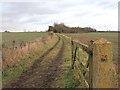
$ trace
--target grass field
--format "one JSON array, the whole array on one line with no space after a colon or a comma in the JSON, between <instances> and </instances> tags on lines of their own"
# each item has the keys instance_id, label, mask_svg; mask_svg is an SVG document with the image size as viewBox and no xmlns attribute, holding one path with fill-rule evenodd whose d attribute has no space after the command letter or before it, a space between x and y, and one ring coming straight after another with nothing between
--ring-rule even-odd
<instances>
[{"instance_id":1,"label":"grass field","mask_svg":"<svg viewBox=\"0 0 120 90\"><path fill-rule=\"evenodd\" d=\"M51 40L51 37L47 42L47 43L41 46L38 51L31 54L22 60L17 64L17 66L9 68L8 69L4 71L3 76L3 86L8 87L13 81L17 81L17 78L23 74L24 76L25 77L21 80L23 81L18 82L20 86L20 84L24 83L26 84L22 84L26 86L28 85L30 87L35 87L31 85L35 85L37 88L37 80L38 82L38 83L43 82L44 82L43 85L45 85L47 88L47 85L54 88L56 87L56 88L60 87L65 88L73 88L75 87L77 82L73 79L73 74L71 68L71 48L70 41L69 41L65 39L60 38L59 42L58 40L58 36L57 38L55 34L54 36ZM24 74L28 72L29 72L32 71L31 74ZM51 47L54 47L49 50L47 50ZM24 80L24 78L25 78L29 78L27 79ZM40 56L44 55L43 56L43 57ZM34 66L34 67L32 66L33 64ZM46 77L47 75L47 79ZM40 82L39 80L40 78ZM57 42L59 43L56 43ZM56 46L53 46L54 45ZM45 53L46 52L48 53ZM42 86L42 83L41 84Z\"/></svg>"},{"instance_id":2,"label":"grass field","mask_svg":"<svg viewBox=\"0 0 120 90\"><path fill-rule=\"evenodd\" d=\"M118 67L120 64L118 61L120 58L119 54L118 53L118 52L120 49L118 46L119 43L118 38L118 33L110 33L106 32L108 33L96 32L98 33L94 32L96 33L83 33L77 34L79 33L69 34L71 33L67 34L64 34L70 37L74 40L76 40L83 43L87 45L89 45L90 41L91 40L95 41L101 38L104 38L109 41L112 42L113 50L113 62L118 75L119 75L118 77L120 77L119 73L119 69L118 71L119 68ZM117 79L116 82L117 84ZM120 78L119 79L120 81Z\"/></svg>"},{"instance_id":3,"label":"grass field","mask_svg":"<svg viewBox=\"0 0 120 90\"><path fill-rule=\"evenodd\" d=\"M26 87L48 87L59 88L57 87L66 88L72 88L81 87L79 82L75 80L73 75L74 73L72 69L71 68L71 44L70 40L58 34L54 34L52 38L50 36L47 40L46 43L41 44L42 42L42 40L39 44L40 47L34 52L28 55L24 58L19 61L19 63L13 67L10 67L4 71L3 76L3 83L4 87L15 87L19 86ZM90 40L94 40L94 41L101 38L104 38L113 43L113 48L114 60L113 60L117 67L118 55L118 34L116 33L80 33L82 34L75 33L70 34L72 33L64 34L72 38L73 39L88 45ZM16 42L16 44L20 44L21 41L26 42L34 41L36 38L43 37L48 35L49 37L48 33L3 33L3 43L10 47L12 45L12 41L15 40Z\"/></svg>"},{"instance_id":4,"label":"grass field","mask_svg":"<svg viewBox=\"0 0 120 90\"><path fill-rule=\"evenodd\" d=\"M20 44L22 42L28 42L40 37L47 35L47 33L33 32L14 32L6 33L8 32L3 32L2 35L2 44L5 44L7 46L11 46L14 39L15 43L16 44Z\"/></svg>"},{"instance_id":5,"label":"grass field","mask_svg":"<svg viewBox=\"0 0 120 90\"><path fill-rule=\"evenodd\" d=\"M73 34L64 34L70 37L72 37L72 39L77 40L83 43L88 45L90 42L90 40L94 40L94 41L101 38L104 38L111 42L112 42L113 46L113 50L115 58L114 56L115 61L116 60L118 60L118 48L119 50L118 45L118 33L102 33L96 32L98 33L94 32L96 33L87 33L75 34L77 33Z\"/></svg>"},{"instance_id":6,"label":"grass field","mask_svg":"<svg viewBox=\"0 0 120 90\"><path fill-rule=\"evenodd\" d=\"M56 37L53 37L52 41L50 40L46 42L47 43L43 45L39 48L38 49L38 50L33 53L32 53L28 55L22 59L21 59L19 63L16 63L18 64L13 67L10 67L5 70L2 76L2 81L3 85L6 84L7 84L12 80L16 79L16 77L19 77L23 71L30 67L35 61L37 59L45 53L49 48L53 46L57 39ZM32 38L32 40L38 38L40 36L44 36L48 34L46 33L41 34L43 33L29 33L27 34L28 33L23 33L23 35L33 35L31 36L27 36ZM16 41L18 39L19 40L17 36L18 35L14 35L17 33L9 33L12 34L15 38L16 36ZM25 37L26 41L30 41L30 39L26 37L26 39ZM21 40L24 40L24 37L21 37ZM22 33L18 33L18 34L22 36ZM11 34L10 37L12 37ZM38 36L35 35L37 34ZM33 38L31 37L34 36ZM12 38L11 39L12 41Z\"/></svg>"}]
</instances>

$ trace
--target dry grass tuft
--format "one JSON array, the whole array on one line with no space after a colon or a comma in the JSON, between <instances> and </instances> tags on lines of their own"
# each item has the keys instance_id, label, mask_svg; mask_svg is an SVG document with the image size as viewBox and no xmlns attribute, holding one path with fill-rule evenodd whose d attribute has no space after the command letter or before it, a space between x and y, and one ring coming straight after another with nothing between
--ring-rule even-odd
<instances>
[{"instance_id":1,"label":"dry grass tuft","mask_svg":"<svg viewBox=\"0 0 120 90\"><path fill-rule=\"evenodd\" d=\"M17 46L19 45L15 46L15 42L14 41L12 47L7 47L4 45L3 44L2 51L2 60L3 58L2 67L3 71L8 68L13 66L17 65L17 64L20 60L24 58L28 55L35 52L39 48L43 45L50 39L51 39L51 36L50 35L42 37L41 37L31 42L27 42L25 43L21 42L19 46Z\"/></svg>"}]
</instances>

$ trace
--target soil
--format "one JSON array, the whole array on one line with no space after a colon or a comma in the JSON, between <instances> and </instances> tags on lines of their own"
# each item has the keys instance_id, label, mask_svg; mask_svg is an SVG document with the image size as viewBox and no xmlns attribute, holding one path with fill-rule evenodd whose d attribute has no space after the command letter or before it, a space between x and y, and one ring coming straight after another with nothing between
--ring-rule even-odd
<instances>
[{"instance_id":1,"label":"soil","mask_svg":"<svg viewBox=\"0 0 120 90\"><path fill-rule=\"evenodd\" d=\"M56 44L46 52L39 58L36 60L32 66L21 74L21 75L16 81L12 82L11 83L9 86L6 87L13 88L48 88L52 87L50 86L60 72L59 71L59 65L61 64L62 60L61 60L63 55L64 49L64 41L62 41L62 44L59 51L56 56L50 63L49 65L45 64L45 62L43 63L44 60L46 56L50 54L53 49L57 46L60 41L60 38L59 38Z\"/></svg>"}]
</instances>

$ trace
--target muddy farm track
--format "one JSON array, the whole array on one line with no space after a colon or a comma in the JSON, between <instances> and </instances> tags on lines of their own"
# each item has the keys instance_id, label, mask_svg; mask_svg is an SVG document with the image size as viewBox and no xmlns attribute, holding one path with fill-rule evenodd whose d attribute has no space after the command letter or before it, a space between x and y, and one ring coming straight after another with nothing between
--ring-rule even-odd
<instances>
[{"instance_id":1,"label":"muddy farm track","mask_svg":"<svg viewBox=\"0 0 120 90\"><path fill-rule=\"evenodd\" d=\"M59 72L59 67L58 67L61 63L62 60L61 59L63 55L64 49L64 42L59 36L58 40L54 46L52 47L39 58L38 58L30 68L23 72L19 78L15 81L11 83L8 87L13 88L50 88L51 83L54 81L57 76ZM60 42L61 42L60 47L55 57L53 57L52 61L48 63L49 59L50 58L45 58L48 57L51 52L54 51L55 47L56 49L57 47ZM47 63L49 64L46 64Z\"/></svg>"}]
</instances>

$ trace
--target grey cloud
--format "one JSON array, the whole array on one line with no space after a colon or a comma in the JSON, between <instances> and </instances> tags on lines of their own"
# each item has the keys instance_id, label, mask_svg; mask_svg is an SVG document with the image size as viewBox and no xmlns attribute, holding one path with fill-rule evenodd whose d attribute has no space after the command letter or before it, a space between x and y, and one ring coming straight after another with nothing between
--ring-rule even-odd
<instances>
[{"instance_id":1,"label":"grey cloud","mask_svg":"<svg viewBox=\"0 0 120 90\"><path fill-rule=\"evenodd\" d=\"M17 19L20 19L22 17L27 17L30 19L24 22L27 22L34 21L40 19L38 18L43 16L46 15L54 14L58 13L57 14L62 12L63 9L61 8L60 10L59 3L57 6L55 3L41 2L43 3L37 2L12 2L10 3L3 3L3 8L2 6L3 12L2 11L3 16L2 14L3 18L3 22L7 20L9 21L7 22L17 22L16 18ZM36 18L34 17L32 16L36 16ZM4 19L4 17L6 18L8 19ZM41 19L43 18L39 18Z\"/></svg>"},{"instance_id":2,"label":"grey cloud","mask_svg":"<svg viewBox=\"0 0 120 90\"><path fill-rule=\"evenodd\" d=\"M55 22L67 22L67 24L75 23L82 24L80 23L81 17L85 22L85 20L87 21L90 17L95 16L99 16L99 17L104 13L105 15L105 12L102 13L102 12L97 11L97 8L102 8L104 11L104 8L108 10L111 9L116 9L116 2L110 2L110 3L97 0L95 0L95 2L92 0L49 0L40 0L40 2L14 2L2 3L2 20L3 24L10 26L11 25L18 24L14 27L21 26L22 28L22 24L24 27L24 24L35 25L43 25L47 27L49 23L50 24L53 24ZM89 23L86 23L86 25L88 24L89 26ZM26 18L28 19L25 19ZM6 23L8 24L5 24Z\"/></svg>"},{"instance_id":3,"label":"grey cloud","mask_svg":"<svg viewBox=\"0 0 120 90\"><path fill-rule=\"evenodd\" d=\"M49 8L45 6L44 7L44 3L43 5L40 3L34 3L28 2L30 3L26 2L28 3L19 2L21 3L13 3L5 4L5 6L3 6L3 10L7 9L6 10L6 12L4 13L11 14L25 14L23 15L28 14L33 14L31 15L36 14L48 14L57 13L58 11L54 9ZM7 8L6 6L7 4Z\"/></svg>"},{"instance_id":4,"label":"grey cloud","mask_svg":"<svg viewBox=\"0 0 120 90\"><path fill-rule=\"evenodd\" d=\"M100 3L100 1L96 3L96 6L99 6L103 8L104 9L115 9L119 6L117 6L117 2L103 2L101 1Z\"/></svg>"}]
</instances>

